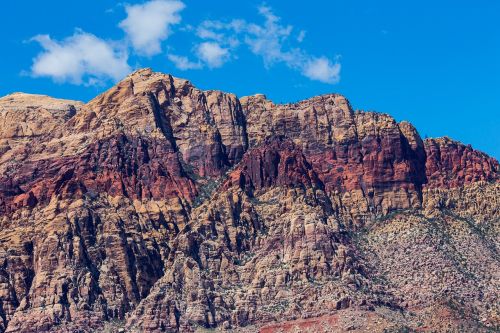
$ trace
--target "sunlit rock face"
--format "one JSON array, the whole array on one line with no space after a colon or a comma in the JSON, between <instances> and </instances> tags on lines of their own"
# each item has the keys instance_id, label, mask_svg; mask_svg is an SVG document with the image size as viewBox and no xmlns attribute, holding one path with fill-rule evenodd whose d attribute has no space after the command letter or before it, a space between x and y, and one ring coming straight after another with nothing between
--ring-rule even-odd
<instances>
[{"instance_id":1,"label":"sunlit rock face","mask_svg":"<svg viewBox=\"0 0 500 333\"><path fill-rule=\"evenodd\" d=\"M184 332L212 329L254 332L343 331L425 330L436 331L489 331L499 327L499 164L494 158L448 138L422 140L415 128L407 122L397 123L390 115L353 110L345 97L333 93L290 104L275 104L262 94L240 98L230 93L199 90L188 81L143 68L87 103L16 93L0 98L0 332L67 332L71 331Z\"/></svg>"}]
</instances>

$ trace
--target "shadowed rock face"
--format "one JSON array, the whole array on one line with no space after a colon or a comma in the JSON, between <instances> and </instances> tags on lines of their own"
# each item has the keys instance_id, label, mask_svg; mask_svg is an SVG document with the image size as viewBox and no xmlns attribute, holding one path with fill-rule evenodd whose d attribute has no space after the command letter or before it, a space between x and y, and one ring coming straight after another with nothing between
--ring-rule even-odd
<instances>
[{"instance_id":1,"label":"shadowed rock face","mask_svg":"<svg viewBox=\"0 0 500 333\"><path fill-rule=\"evenodd\" d=\"M498 179L499 164L496 160L479 151L474 150L470 145L466 146L460 143L445 137L436 139L427 139L425 142L425 148L427 157L426 162L426 172L428 180L427 188L452 188L475 183L481 181L493 181Z\"/></svg>"},{"instance_id":2,"label":"shadowed rock face","mask_svg":"<svg viewBox=\"0 0 500 333\"><path fill-rule=\"evenodd\" d=\"M59 100L44 96L15 93L0 100L0 332L97 330L171 332L213 328L255 331L275 332L299 329L316 329L325 324L333 331L398 329L461 330L485 331L500 324L498 237L499 164L495 159L448 138L422 140L412 124L398 123L388 115L352 110L346 98L332 93L296 103L276 105L261 95L239 98L229 93L199 90L188 81L145 69L133 73L111 89L87 103Z\"/></svg>"},{"instance_id":3,"label":"shadowed rock face","mask_svg":"<svg viewBox=\"0 0 500 333\"><path fill-rule=\"evenodd\" d=\"M256 190L277 187L299 187L303 186L323 189L323 185L300 149L296 147L292 141L283 137L271 137L265 141L263 145L253 149L246 154L235 170L229 174L226 186L238 185L250 195Z\"/></svg>"}]
</instances>

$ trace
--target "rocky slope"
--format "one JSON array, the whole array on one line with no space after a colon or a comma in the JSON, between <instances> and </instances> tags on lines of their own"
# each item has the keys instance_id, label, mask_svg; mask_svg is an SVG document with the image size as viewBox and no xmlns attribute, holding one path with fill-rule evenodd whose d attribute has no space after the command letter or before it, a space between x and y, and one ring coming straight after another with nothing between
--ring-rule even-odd
<instances>
[{"instance_id":1,"label":"rocky slope","mask_svg":"<svg viewBox=\"0 0 500 333\"><path fill-rule=\"evenodd\" d=\"M500 326L499 197L500 189L498 161L449 138L422 140L413 126L380 113L354 111L344 97L334 94L319 96L298 103L276 105L261 94L242 98L218 91L201 91L185 80L144 69L130 75L115 86L86 104L18 93L0 99L0 332L66 332L70 331L185 332L212 329L254 332L333 331L496 331Z\"/></svg>"}]
</instances>

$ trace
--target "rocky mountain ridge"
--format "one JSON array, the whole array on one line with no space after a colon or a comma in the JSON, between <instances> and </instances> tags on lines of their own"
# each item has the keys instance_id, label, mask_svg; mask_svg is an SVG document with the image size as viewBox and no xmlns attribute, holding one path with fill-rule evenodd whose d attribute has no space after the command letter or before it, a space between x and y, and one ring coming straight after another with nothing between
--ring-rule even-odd
<instances>
[{"instance_id":1,"label":"rocky mountain ridge","mask_svg":"<svg viewBox=\"0 0 500 333\"><path fill-rule=\"evenodd\" d=\"M145 69L133 73L114 87L85 104L42 96L15 93L0 99L0 306L1 328L4 332L113 330L182 332L208 329L264 331L269 332L297 328L315 330L324 324L335 330L373 331L405 328L419 330L493 330L499 326L499 164L495 159L449 138L423 140L412 125L379 113L354 111L344 97L334 93L291 104L274 104L262 94L240 98L223 92L199 90L188 81ZM352 313L361 313L371 321L344 323Z\"/></svg>"}]
</instances>

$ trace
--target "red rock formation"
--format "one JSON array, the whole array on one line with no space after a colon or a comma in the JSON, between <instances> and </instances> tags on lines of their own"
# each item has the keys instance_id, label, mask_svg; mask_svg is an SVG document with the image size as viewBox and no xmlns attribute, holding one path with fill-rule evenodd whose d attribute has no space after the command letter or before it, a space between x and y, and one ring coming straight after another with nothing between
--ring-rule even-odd
<instances>
[{"instance_id":1,"label":"red rock formation","mask_svg":"<svg viewBox=\"0 0 500 333\"><path fill-rule=\"evenodd\" d=\"M61 199L78 199L84 195L95 196L101 193L106 193L113 197L122 196L134 199L168 199L174 197L190 201L196 196L196 186L183 169L176 153L167 140L128 137L124 134L100 140L90 145L80 154L75 156L43 160L27 163L10 176L5 176L0 179L1 188L0 197L0 212L11 213L16 210L25 207L33 208L36 204L46 204L54 197Z\"/></svg>"},{"instance_id":2,"label":"red rock formation","mask_svg":"<svg viewBox=\"0 0 500 333\"><path fill-rule=\"evenodd\" d=\"M247 115L247 129L251 145L258 145L268 135L283 135L292 140L302 149L329 193L335 193L336 201L348 201L350 206L362 207L361 209L347 212L357 219L362 219L367 214L377 214L386 213L390 210L416 207L420 205L422 185L426 182L425 169L425 153L422 141L413 127L407 123L397 124L394 119L387 115L367 112L354 112L344 97L334 94L316 97L294 104L276 105L269 101L262 95L247 97L242 99L243 108Z\"/></svg>"},{"instance_id":3,"label":"red rock formation","mask_svg":"<svg viewBox=\"0 0 500 333\"><path fill-rule=\"evenodd\" d=\"M269 137L262 146L253 149L246 154L235 170L228 176L227 187L234 185L238 185L248 193L252 193L256 189L269 188L275 186L301 186L323 188L323 184L319 180L313 169L300 150L290 141L281 137Z\"/></svg>"},{"instance_id":4,"label":"red rock formation","mask_svg":"<svg viewBox=\"0 0 500 333\"><path fill-rule=\"evenodd\" d=\"M485 154L475 150L469 145L465 145L459 142L454 141L446 137L436 139L425 139L426 161L426 172L428 180L427 188L452 188L470 184L481 181L497 181L500 168L498 161L490 157Z\"/></svg>"},{"instance_id":5,"label":"red rock formation","mask_svg":"<svg viewBox=\"0 0 500 333\"><path fill-rule=\"evenodd\" d=\"M267 325L264 331L302 327L318 328L318 320L346 329L414 329L421 323L438 330L446 326L476 330L499 325L497 240L499 165L493 158L447 138L422 140L412 124L396 121L388 115L353 110L345 98L332 93L296 103L277 105L260 95L240 98L223 92L198 90L189 81L141 69L86 104L35 95L15 94L0 98L0 331L10 332L94 330L163 331L193 331L196 327L257 330L266 323L286 321L278 326ZM353 317L360 312L375 321L355 321L347 326L343 319ZM461 316L456 304L467 304L467 315Z\"/></svg>"}]
</instances>

